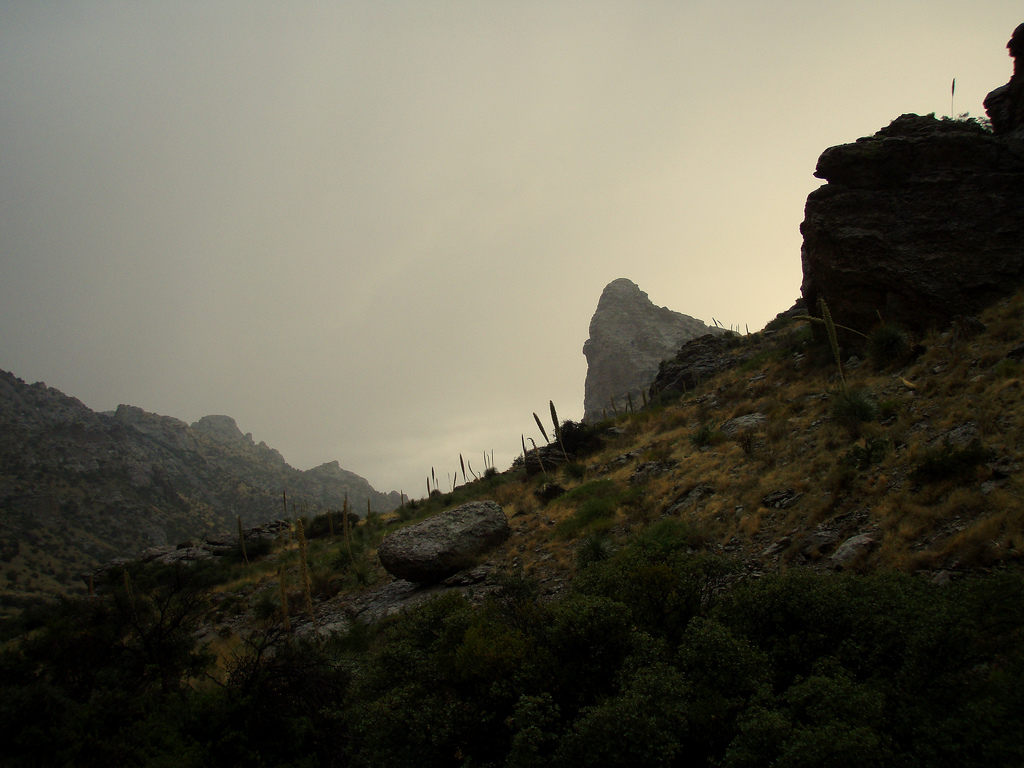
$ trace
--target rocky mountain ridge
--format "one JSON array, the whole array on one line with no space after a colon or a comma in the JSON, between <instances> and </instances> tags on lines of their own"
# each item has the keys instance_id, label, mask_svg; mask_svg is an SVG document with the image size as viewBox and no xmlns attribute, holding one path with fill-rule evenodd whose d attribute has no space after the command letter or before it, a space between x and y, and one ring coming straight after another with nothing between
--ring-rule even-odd
<instances>
[{"instance_id":1,"label":"rocky mountain ridge","mask_svg":"<svg viewBox=\"0 0 1024 768\"><path fill-rule=\"evenodd\" d=\"M278 451L242 432L230 416L207 416L190 425L180 419L147 412L137 406L121 405L113 413L96 413L76 399L42 383L28 384L7 371L0 371L0 590L23 593L57 590L74 585L78 573L104 561L136 554L149 547L170 545L199 536L235 530L239 516L245 525L255 525L283 516L282 493L286 493L289 504L312 513L342 507L346 498L354 512L386 512L400 505L399 493L378 493L364 478L342 469L337 460L303 472L290 466Z\"/></svg>"}]
</instances>

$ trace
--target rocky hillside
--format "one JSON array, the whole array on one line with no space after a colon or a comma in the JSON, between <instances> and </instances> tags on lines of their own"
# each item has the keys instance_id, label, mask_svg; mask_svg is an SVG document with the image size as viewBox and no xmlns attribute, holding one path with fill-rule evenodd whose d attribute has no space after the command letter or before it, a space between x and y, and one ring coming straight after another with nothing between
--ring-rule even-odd
<instances>
[{"instance_id":1,"label":"rocky hillside","mask_svg":"<svg viewBox=\"0 0 1024 768\"><path fill-rule=\"evenodd\" d=\"M145 548L236 529L238 516L248 525L282 516L282 493L287 492L289 502L314 512L329 508L341 509L347 495L353 510L385 512L399 506L399 495L378 493L365 480L332 462L304 472L291 467L277 451L241 432L229 416L207 416L192 424L123 404L113 413L95 413L79 401L41 383L30 384L0 370L0 591L21 596L80 587L79 573L103 561L136 554Z\"/></svg>"},{"instance_id":2,"label":"rocky hillside","mask_svg":"<svg viewBox=\"0 0 1024 768\"><path fill-rule=\"evenodd\" d=\"M828 342L815 340L809 322L784 318L756 334L690 342L710 369L694 386L652 397L653 405L594 425L561 424L564 447L554 441L514 463L510 469L406 505L400 515L372 516L351 531L328 536L324 521L306 523L320 533L307 550L312 601L304 603L302 570L294 534L244 568L238 563L237 543L220 548L228 553L207 630L211 637L243 633L257 625L273 603L280 612L283 566L291 622L298 631L343 632L357 619L371 623L446 592L458 592L477 603L499 588L508 573L523 573L549 601L563 595L588 564L665 529L684 539L690 551L733 559L744 573L756 577L797 567L826 572L914 574L933 583L1020 566L1024 559L1024 321L1024 291L975 317L979 333L966 341L951 329L876 347L866 360L844 356L841 373ZM453 576L414 583L389 573L376 549L391 529L478 501L497 502L509 524L501 544L463 556L462 569ZM416 558L441 557L436 541L417 549Z\"/></svg>"}]
</instances>

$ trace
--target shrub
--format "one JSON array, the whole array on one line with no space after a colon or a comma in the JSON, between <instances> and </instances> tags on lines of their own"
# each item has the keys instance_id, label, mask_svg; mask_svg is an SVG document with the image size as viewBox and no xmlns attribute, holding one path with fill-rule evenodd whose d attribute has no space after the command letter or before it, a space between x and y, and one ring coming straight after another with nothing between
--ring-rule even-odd
<instances>
[{"instance_id":1,"label":"shrub","mask_svg":"<svg viewBox=\"0 0 1024 768\"><path fill-rule=\"evenodd\" d=\"M579 462L570 462L563 467L563 471L567 478L577 480L582 480L586 474L586 466Z\"/></svg>"},{"instance_id":2,"label":"shrub","mask_svg":"<svg viewBox=\"0 0 1024 768\"><path fill-rule=\"evenodd\" d=\"M592 533L582 539L576 553L577 567L584 568L593 563L609 559L614 553L615 547L611 539L603 533Z\"/></svg>"},{"instance_id":3,"label":"shrub","mask_svg":"<svg viewBox=\"0 0 1024 768\"><path fill-rule=\"evenodd\" d=\"M701 448L710 446L721 442L723 438L722 434L713 422L706 422L699 427L697 431L690 436L690 442L696 447Z\"/></svg>"},{"instance_id":4,"label":"shrub","mask_svg":"<svg viewBox=\"0 0 1024 768\"><path fill-rule=\"evenodd\" d=\"M632 621L637 628L657 638L663 638L676 644L690 619L709 609L714 595L729 579L737 567L733 561L706 555L690 555L675 548L638 543L623 550L607 561L595 564L579 572L573 582L573 590L584 594L609 597L628 606Z\"/></svg>"},{"instance_id":5,"label":"shrub","mask_svg":"<svg viewBox=\"0 0 1024 768\"><path fill-rule=\"evenodd\" d=\"M885 322L875 328L868 337L868 355L880 367L887 367L900 361L908 355L911 347L911 341L908 333L901 325L891 322Z\"/></svg>"},{"instance_id":6,"label":"shrub","mask_svg":"<svg viewBox=\"0 0 1024 768\"><path fill-rule=\"evenodd\" d=\"M253 603L253 613L256 618L262 621L269 621L279 614L280 605L278 600L271 591L262 591Z\"/></svg>"},{"instance_id":7,"label":"shrub","mask_svg":"<svg viewBox=\"0 0 1024 768\"><path fill-rule=\"evenodd\" d=\"M618 508L618 500L614 497L598 497L588 499L568 518L562 521L557 527L557 531L561 536L572 537L588 526L600 520L609 520L613 518Z\"/></svg>"},{"instance_id":8,"label":"shrub","mask_svg":"<svg viewBox=\"0 0 1024 768\"><path fill-rule=\"evenodd\" d=\"M304 526L305 536L309 539L323 538L330 535L333 527L334 536L340 536L344 528L344 511L335 511L316 516ZM353 530L359 525L361 518L353 512L348 512L349 524Z\"/></svg>"},{"instance_id":9,"label":"shrub","mask_svg":"<svg viewBox=\"0 0 1024 768\"><path fill-rule=\"evenodd\" d=\"M978 466L990 458L991 452L981 446L980 442L976 439L963 448L956 448L946 441L939 447L926 451L913 473L913 479L924 482L932 482L944 480L965 481L973 477Z\"/></svg>"},{"instance_id":10,"label":"shrub","mask_svg":"<svg viewBox=\"0 0 1024 768\"><path fill-rule=\"evenodd\" d=\"M656 522L644 530L636 540L634 546L638 549L646 551L655 551L665 555L671 553L693 549L699 549L705 542L707 537L704 531L693 522L669 517Z\"/></svg>"},{"instance_id":11,"label":"shrub","mask_svg":"<svg viewBox=\"0 0 1024 768\"><path fill-rule=\"evenodd\" d=\"M781 330L793 322L792 317L787 316L780 314L766 324L763 330L768 332Z\"/></svg>"},{"instance_id":12,"label":"shrub","mask_svg":"<svg viewBox=\"0 0 1024 768\"><path fill-rule=\"evenodd\" d=\"M866 437L864 446L857 445L851 448L843 458L843 462L860 470L865 470L872 466L881 463L892 448L892 442L889 438L882 436Z\"/></svg>"},{"instance_id":13,"label":"shrub","mask_svg":"<svg viewBox=\"0 0 1024 768\"><path fill-rule=\"evenodd\" d=\"M757 445L757 434L755 430L751 429L747 429L742 431L737 437L737 441L746 456L754 455Z\"/></svg>"},{"instance_id":14,"label":"shrub","mask_svg":"<svg viewBox=\"0 0 1024 768\"><path fill-rule=\"evenodd\" d=\"M1011 378L1020 376L1022 367L1020 362L1012 358L1007 358L1002 359L993 366L993 374L999 378Z\"/></svg>"},{"instance_id":15,"label":"shrub","mask_svg":"<svg viewBox=\"0 0 1024 768\"><path fill-rule=\"evenodd\" d=\"M584 457L601 448L604 429L598 424L591 424L583 422L574 422L569 419L561 423L560 429L562 444L566 452L571 456L578 458Z\"/></svg>"},{"instance_id":16,"label":"shrub","mask_svg":"<svg viewBox=\"0 0 1024 768\"><path fill-rule=\"evenodd\" d=\"M571 730L562 740L553 758L553 764L558 767L597 766L676 766L687 729L688 685L678 670L666 663L636 671L624 690L583 711Z\"/></svg>"},{"instance_id":17,"label":"shrub","mask_svg":"<svg viewBox=\"0 0 1024 768\"><path fill-rule=\"evenodd\" d=\"M830 414L830 418L836 423L854 433L858 432L861 424L872 421L877 414L877 404L871 391L866 388L842 388L833 392Z\"/></svg>"}]
</instances>

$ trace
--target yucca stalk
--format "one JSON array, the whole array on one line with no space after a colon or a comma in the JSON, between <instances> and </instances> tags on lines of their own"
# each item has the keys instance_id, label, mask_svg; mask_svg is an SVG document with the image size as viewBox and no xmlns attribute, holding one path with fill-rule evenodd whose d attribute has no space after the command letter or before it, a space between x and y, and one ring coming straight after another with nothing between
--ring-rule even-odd
<instances>
[{"instance_id":1,"label":"yucca stalk","mask_svg":"<svg viewBox=\"0 0 1024 768\"><path fill-rule=\"evenodd\" d=\"M828 306L824 299L819 297L819 305L828 337L837 365L841 381L844 389L846 385L845 377L843 373L840 353L835 326L832 319Z\"/></svg>"},{"instance_id":2,"label":"yucca stalk","mask_svg":"<svg viewBox=\"0 0 1024 768\"><path fill-rule=\"evenodd\" d=\"M535 441L531 437L530 440L534 447L541 473L545 471L540 452L538 447Z\"/></svg>"},{"instance_id":3,"label":"yucca stalk","mask_svg":"<svg viewBox=\"0 0 1024 768\"><path fill-rule=\"evenodd\" d=\"M133 620L135 624L138 624L138 619L136 611L134 592L130 575L127 569L124 572L124 584L126 596Z\"/></svg>"},{"instance_id":4,"label":"yucca stalk","mask_svg":"<svg viewBox=\"0 0 1024 768\"><path fill-rule=\"evenodd\" d=\"M245 535L240 514L237 518L238 533L241 553L246 564L246 565L250 565L249 558L248 560L245 544Z\"/></svg>"},{"instance_id":5,"label":"yucca stalk","mask_svg":"<svg viewBox=\"0 0 1024 768\"><path fill-rule=\"evenodd\" d=\"M468 477L466 471L466 466L462 455L460 452L459 456L460 464L462 471L464 480L464 484L468 484Z\"/></svg>"},{"instance_id":6,"label":"yucca stalk","mask_svg":"<svg viewBox=\"0 0 1024 768\"><path fill-rule=\"evenodd\" d=\"M549 401L550 410L556 438L558 443L562 450L566 462L568 463L569 459L562 440L562 434L556 410L553 401Z\"/></svg>"},{"instance_id":7,"label":"yucca stalk","mask_svg":"<svg viewBox=\"0 0 1024 768\"><path fill-rule=\"evenodd\" d=\"M300 555L300 562L302 582L306 608L312 622L316 627L316 621L313 609L311 594L311 583L309 573L307 558L307 544L304 532L303 520L299 518L296 524L296 531Z\"/></svg>"},{"instance_id":8,"label":"yucca stalk","mask_svg":"<svg viewBox=\"0 0 1024 768\"><path fill-rule=\"evenodd\" d=\"M615 404L614 397L610 395L610 401L614 415L617 417L619 415Z\"/></svg>"},{"instance_id":9,"label":"yucca stalk","mask_svg":"<svg viewBox=\"0 0 1024 768\"><path fill-rule=\"evenodd\" d=\"M550 442L550 441L538 415L534 411L533 415L538 427L546 442Z\"/></svg>"},{"instance_id":10,"label":"yucca stalk","mask_svg":"<svg viewBox=\"0 0 1024 768\"><path fill-rule=\"evenodd\" d=\"M279 587L282 615L286 631L291 632L290 611L288 601L284 567L279 561L278 569Z\"/></svg>"},{"instance_id":11,"label":"yucca stalk","mask_svg":"<svg viewBox=\"0 0 1024 768\"><path fill-rule=\"evenodd\" d=\"M345 502L345 508L343 514L343 532L350 563L354 560L352 545L352 539L351 522L347 505L347 496Z\"/></svg>"},{"instance_id":12,"label":"yucca stalk","mask_svg":"<svg viewBox=\"0 0 1024 768\"><path fill-rule=\"evenodd\" d=\"M627 392L627 397L628 411L635 414L635 410L630 392Z\"/></svg>"}]
</instances>

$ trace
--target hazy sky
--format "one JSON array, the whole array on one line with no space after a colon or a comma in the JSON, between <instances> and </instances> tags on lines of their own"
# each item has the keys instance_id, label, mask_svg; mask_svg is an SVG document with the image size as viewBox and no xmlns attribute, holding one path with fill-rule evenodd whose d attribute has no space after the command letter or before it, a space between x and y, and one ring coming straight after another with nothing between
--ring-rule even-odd
<instances>
[{"instance_id":1,"label":"hazy sky","mask_svg":"<svg viewBox=\"0 0 1024 768\"><path fill-rule=\"evenodd\" d=\"M955 111L981 115L984 94L1009 80L1013 66L1003 46L1024 15L1019 2L877 0L582 2L221 1L76 2L0 0L0 367L30 382L44 381L100 411L126 403L191 422L206 414L227 414L302 470L335 459L380 489L422 496L431 465L442 478L457 467L460 451L481 472L484 450L504 469L553 399L562 418L581 418L586 362L581 350L603 286L621 276L635 281L656 303L701 319L757 329L797 299L801 278L799 228L816 161L823 149L873 133L903 112L950 114L950 81L956 77Z\"/></svg>"}]
</instances>

